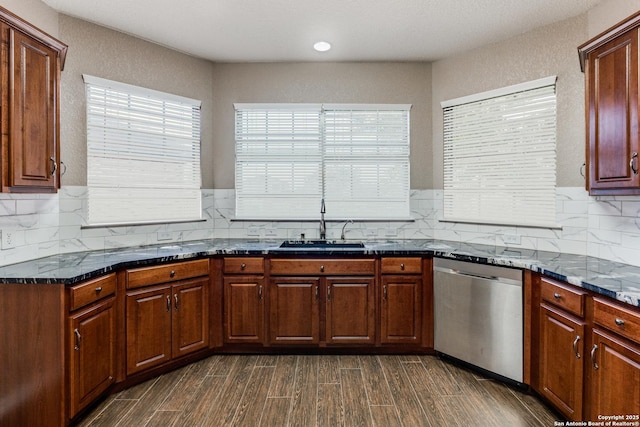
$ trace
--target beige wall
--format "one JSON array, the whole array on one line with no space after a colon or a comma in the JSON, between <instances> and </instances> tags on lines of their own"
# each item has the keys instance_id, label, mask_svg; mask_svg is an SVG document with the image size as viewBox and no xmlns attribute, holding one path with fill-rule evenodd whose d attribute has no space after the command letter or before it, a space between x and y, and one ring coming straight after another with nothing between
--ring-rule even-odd
<instances>
[{"instance_id":1,"label":"beige wall","mask_svg":"<svg viewBox=\"0 0 640 427\"><path fill-rule=\"evenodd\" d=\"M213 147L212 133L213 119L212 74L213 66L211 62L195 58L115 31L64 15L60 15L59 23L60 39L69 45L69 49L61 83L61 159L68 168L62 179L62 185L86 185L86 155L85 98L82 74L86 74L202 100L202 159L211 159ZM211 168L203 167L203 188L210 188L213 181Z\"/></svg>"},{"instance_id":2,"label":"beige wall","mask_svg":"<svg viewBox=\"0 0 640 427\"><path fill-rule=\"evenodd\" d=\"M211 164L214 170L214 188L234 188L234 119L233 102L348 103L393 103L412 104L411 117L411 188L418 189L431 188L431 95L430 91L431 65L427 63L248 63L244 64L215 64L214 69L214 155Z\"/></svg>"},{"instance_id":3,"label":"beige wall","mask_svg":"<svg viewBox=\"0 0 640 427\"><path fill-rule=\"evenodd\" d=\"M36 26L43 31L54 37L58 38L58 13L40 0L0 0L0 5L14 14Z\"/></svg>"},{"instance_id":4,"label":"beige wall","mask_svg":"<svg viewBox=\"0 0 640 427\"><path fill-rule=\"evenodd\" d=\"M640 0L604 0L588 12L588 38L594 37L624 19L640 10Z\"/></svg>"},{"instance_id":5,"label":"beige wall","mask_svg":"<svg viewBox=\"0 0 640 427\"><path fill-rule=\"evenodd\" d=\"M433 63L433 156L434 188L443 188L443 120L440 102L455 98L557 74L557 186L581 186L585 183L579 171L585 157L584 148L585 135L584 128L584 84L577 53L577 46L587 40L587 19L585 14L565 21L529 32L505 41L487 46Z\"/></svg>"}]
</instances>

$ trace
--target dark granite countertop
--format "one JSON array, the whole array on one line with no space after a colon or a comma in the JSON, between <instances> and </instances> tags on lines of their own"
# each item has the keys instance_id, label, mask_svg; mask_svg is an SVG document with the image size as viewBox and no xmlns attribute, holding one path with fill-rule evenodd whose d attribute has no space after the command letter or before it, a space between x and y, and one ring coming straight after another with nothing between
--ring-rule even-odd
<instances>
[{"instance_id":1,"label":"dark granite countertop","mask_svg":"<svg viewBox=\"0 0 640 427\"><path fill-rule=\"evenodd\" d=\"M367 241L364 248L332 248L328 250L311 248L279 248L281 240L213 239L170 244L62 254L0 267L0 283L32 283L72 285L91 278L122 269L173 261L220 255L318 255L326 256L347 255L424 255L533 270L640 308L640 267L633 266L591 257L540 251L434 240Z\"/></svg>"}]
</instances>

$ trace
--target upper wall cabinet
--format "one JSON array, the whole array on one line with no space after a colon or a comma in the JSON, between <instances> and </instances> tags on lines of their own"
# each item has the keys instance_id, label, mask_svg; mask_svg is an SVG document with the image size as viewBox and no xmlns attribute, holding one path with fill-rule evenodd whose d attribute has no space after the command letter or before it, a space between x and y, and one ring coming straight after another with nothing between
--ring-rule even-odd
<instances>
[{"instance_id":1,"label":"upper wall cabinet","mask_svg":"<svg viewBox=\"0 0 640 427\"><path fill-rule=\"evenodd\" d=\"M29 192L52 193L58 191L60 179L59 160L59 92L60 72L63 66L67 49L66 45L43 32L0 6L0 61L1 99L0 117L1 123L1 149L0 154L1 192Z\"/></svg>"},{"instance_id":2,"label":"upper wall cabinet","mask_svg":"<svg viewBox=\"0 0 640 427\"><path fill-rule=\"evenodd\" d=\"M578 49L582 69L585 74L586 104L586 132L587 136L586 157L586 187L591 195L625 195L640 194L640 182L638 153L640 152L639 131L639 91L638 84L639 62L639 39L640 14L639 12L582 45Z\"/></svg>"}]
</instances>

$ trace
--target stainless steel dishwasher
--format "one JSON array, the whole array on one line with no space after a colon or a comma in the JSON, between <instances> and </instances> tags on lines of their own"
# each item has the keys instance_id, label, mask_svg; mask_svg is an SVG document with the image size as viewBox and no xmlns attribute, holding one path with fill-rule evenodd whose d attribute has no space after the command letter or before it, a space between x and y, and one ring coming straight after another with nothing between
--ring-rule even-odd
<instances>
[{"instance_id":1,"label":"stainless steel dishwasher","mask_svg":"<svg viewBox=\"0 0 640 427\"><path fill-rule=\"evenodd\" d=\"M479 368L501 378L521 384L523 380L523 309L522 270L438 258L434 258L434 291L435 351Z\"/></svg>"}]
</instances>

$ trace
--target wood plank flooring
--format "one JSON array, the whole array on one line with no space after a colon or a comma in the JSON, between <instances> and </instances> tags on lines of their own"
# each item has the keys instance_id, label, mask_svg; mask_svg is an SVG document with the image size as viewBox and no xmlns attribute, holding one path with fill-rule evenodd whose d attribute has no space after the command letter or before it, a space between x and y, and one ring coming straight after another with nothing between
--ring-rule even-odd
<instances>
[{"instance_id":1,"label":"wood plank flooring","mask_svg":"<svg viewBox=\"0 0 640 427\"><path fill-rule=\"evenodd\" d=\"M431 356L419 356L259 355L216 355L110 396L78 423L82 426L252 426L319 426L407 426L553 426L558 417L534 397Z\"/></svg>"}]
</instances>

